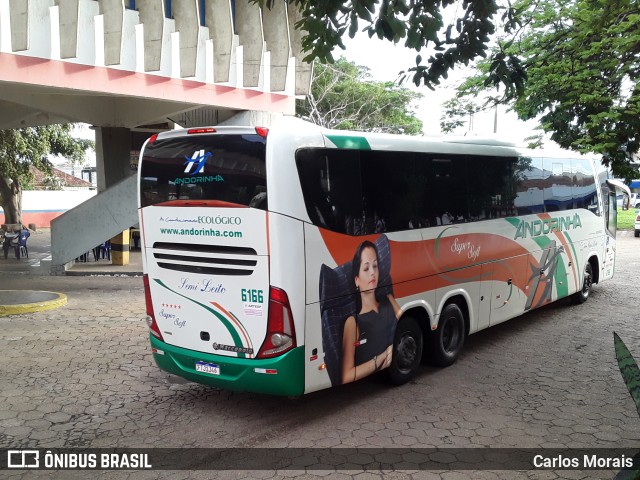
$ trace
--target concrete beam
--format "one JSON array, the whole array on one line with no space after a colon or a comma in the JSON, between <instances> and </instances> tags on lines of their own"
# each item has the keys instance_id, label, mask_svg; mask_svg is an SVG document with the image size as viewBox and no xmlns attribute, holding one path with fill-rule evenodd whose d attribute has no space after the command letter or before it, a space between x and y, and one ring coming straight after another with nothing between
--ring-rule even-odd
<instances>
[{"instance_id":1,"label":"concrete beam","mask_svg":"<svg viewBox=\"0 0 640 480\"><path fill-rule=\"evenodd\" d=\"M146 124L164 121L169 117L176 116L199 106L195 104L151 99L124 97L115 97L103 95L90 95L83 92L67 92L55 91L42 87L32 87L15 84L4 84L0 90L0 107L4 104L7 108L0 110L0 126L5 125L18 126L51 124L53 118L67 122L82 122L109 127L124 127L131 128Z\"/></svg>"},{"instance_id":2,"label":"concrete beam","mask_svg":"<svg viewBox=\"0 0 640 480\"><path fill-rule=\"evenodd\" d=\"M287 18L287 6L284 0L280 0L275 2L272 8L263 10L263 19L264 37L266 44L266 49L270 54L270 87L271 91L284 91L286 86L287 74L287 69L291 52L291 48L288 23Z\"/></svg>"},{"instance_id":3,"label":"concrete beam","mask_svg":"<svg viewBox=\"0 0 640 480\"><path fill-rule=\"evenodd\" d=\"M29 16L28 16L30 0L10 0L9 6L11 35L11 43L12 51L16 52L28 50L29 48Z\"/></svg>"},{"instance_id":4,"label":"concrete beam","mask_svg":"<svg viewBox=\"0 0 640 480\"><path fill-rule=\"evenodd\" d=\"M304 31L296 29L295 24L303 18L299 9L294 5L288 5L288 18L292 52L295 57L296 72L295 77L295 95L306 96L310 90L313 65L302 60L306 55L302 48L302 39L304 35Z\"/></svg>"},{"instance_id":5,"label":"concrete beam","mask_svg":"<svg viewBox=\"0 0 640 480\"><path fill-rule=\"evenodd\" d=\"M175 23L175 30L179 32L180 58L180 75L182 78L189 77L194 77L196 73L198 46L198 36L200 28L199 14L197 0L183 0L181 1L172 3L172 12Z\"/></svg>"},{"instance_id":6,"label":"concrete beam","mask_svg":"<svg viewBox=\"0 0 640 480\"><path fill-rule=\"evenodd\" d=\"M259 87L262 62L264 51L264 37L262 23L262 13L260 7L249 0L236 0L235 5L235 20L236 32L239 37L239 42L243 49L243 86L248 87Z\"/></svg>"},{"instance_id":7,"label":"concrete beam","mask_svg":"<svg viewBox=\"0 0 640 480\"><path fill-rule=\"evenodd\" d=\"M124 0L98 0L99 6L99 13L103 15L104 35L104 59L105 65L119 65L121 62L121 55L123 40L124 18L125 7Z\"/></svg>"},{"instance_id":8,"label":"concrete beam","mask_svg":"<svg viewBox=\"0 0 640 480\"><path fill-rule=\"evenodd\" d=\"M9 101L0 100L0 129L8 129L21 128L59 123L68 123L74 121L66 116L59 116L42 110L38 108L34 108Z\"/></svg>"},{"instance_id":9,"label":"concrete beam","mask_svg":"<svg viewBox=\"0 0 640 480\"><path fill-rule=\"evenodd\" d=\"M230 0L205 0L205 24L209 29L209 38L213 41L214 59L214 82L221 83L229 82L230 70L234 31L231 5Z\"/></svg>"},{"instance_id":10,"label":"concrete beam","mask_svg":"<svg viewBox=\"0 0 640 480\"><path fill-rule=\"evenodd\" d=\"M164 36L164 23L165 17L164 0L137 0L136 5L139 15L139 20L143 27L144 45L144 72L153 72L161 70L161 65Z\"/></svg>"},{"instance_id":11,"label":"concrete beam","mask_svg":"<svg viewBox=\"0 0 640 480\"><path fill-rule=\"evenodd\" d=\"M210 126L218 125L232 117L238 113L238 110L226 110L209 107L198 107L177 115L172 115L170 119L183 128Z\"/></svg>"},{"instance_id":12,"label":"concrete beam","mask_svg":"<svg viewBox=\"0 0 640 480\"><path fill-rule=\"evenodd\" d=\"M55 0L55 4L59 9L60 57L64 59L73 58L77 58L78 42L78 24L79 6L80 0Z\"/></svg>"}]
</instances>

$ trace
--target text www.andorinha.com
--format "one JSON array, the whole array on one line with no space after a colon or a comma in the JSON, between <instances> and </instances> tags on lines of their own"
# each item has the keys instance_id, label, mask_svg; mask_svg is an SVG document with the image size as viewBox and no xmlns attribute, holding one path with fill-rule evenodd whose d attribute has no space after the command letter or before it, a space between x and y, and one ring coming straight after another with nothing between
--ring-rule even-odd
<instances>
[{"instance_id":1,"label":"text www.andorinha.com","mask_svg":"<svg viewBox=\"0 0 640 480\"><path fill-rule=\"evenodd\" d=\"M178 235L203 236L208 237L217 237L238 238L242 238L242 232L236 231L231 231L211 229L202 228L180 229L175 229L161 228L160 230L161 234Z\"/></svg>"}]
</instances>

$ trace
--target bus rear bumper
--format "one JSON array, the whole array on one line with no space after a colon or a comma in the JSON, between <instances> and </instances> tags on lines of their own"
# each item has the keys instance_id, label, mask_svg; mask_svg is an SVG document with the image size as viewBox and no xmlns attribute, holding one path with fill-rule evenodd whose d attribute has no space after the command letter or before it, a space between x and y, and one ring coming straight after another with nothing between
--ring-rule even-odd
<instances>
[{"instance_id":1,"label":"bus rear bumper","mask_svg":"<svg viewBox=\"0 0 640 480\"><path fill-rule=\"evenodd\" d=\"M200 352L173 346L159 340L150 334L150 340L154 359L159 368L165 371L179 376L191 381L227 390L244 391L289 396L297 396L304 393L304 347L300 346L278 357L267 359L253 359L237 358ZM196 371L196 362L202 362L219 366L219 375L212 374Z\"/></svg>"}]
</instances>

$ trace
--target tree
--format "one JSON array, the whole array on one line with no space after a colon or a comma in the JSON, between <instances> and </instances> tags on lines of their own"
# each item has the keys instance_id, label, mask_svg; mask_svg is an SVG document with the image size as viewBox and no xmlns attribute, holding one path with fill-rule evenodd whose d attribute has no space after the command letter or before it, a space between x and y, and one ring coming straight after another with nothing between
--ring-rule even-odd
<instances>
[{"instance_id":1,"label":"tree","mask_svg":"<svg viewBox=\"0 0 640 480\"><path fill-rule=\"evenodd\" d=\"M289 5L295 5L300 12L300 19L295 27L305 31L301 45L308 54L305 60L317 59L324 62L333 62L333 52L336 47L346 49L341 38L346 34L353 38L360 28L371 37L375 36L397 43L403 40L405 46L419 53L432 48L431 52L424 65L422 54L416 55L416 65L407 70L416 85L424 84L433 89L458 64L467 64L474 59L485 56L491 37L496 31L497 15L501 13L502 26L505 32L510 32L519 25L515 10L508 4L502 8L496 0L420 0L409 2L405 0L289 0ZM275 0L255 0L261 6L271 7ZM517 62L517 58L499 60ZM449 16L453 20L445 21Z\"/></svg>"},{"instance_id":2,"label":"tree","mask_svg":"<svg viewBox=\"0 0 640 480\"><path fill-rule=\"evenodd\" d=\"M416 118L410 104L422 95L390 82L372 82L367 69L341 58L334 64L315 64L310 93L305 100L297 104L297 115L318 125L329 128L358 130L415 135L422 133L422 122Z\"/></svg>"},{"instance_id":3,"label":"tree","mask_svg":"<svg viewBox=\"0 0 640 480\"><path fill-rule=\"evenodd\" d=\"M502 40L494 50L492 58L499 56L505 58L516 55L523 59L516 69L490 61L480 62L476 75L469 78L458 88L457 99L462 102L493 92L478 108L491 108L497 103L510 105L522 120L539 119L541 129L563 148L584 152L602 153L604 163L611 166L617 176L637 179L638 171L629 162L640 146L640 5L634 0L580 0L568 2L557 0L519 0L513 5L518 11L523 28L510 37ZM450 108L449 122L458 115Z\"/></svg>"},{"instance_id":4,"label":"tree","mask_svg":"<svg viewBox=\"0 0 640 480\"><path fill-rule=\"evenodd\" d=\"M75 162L79 162L84 159L86 150L93 147L93 141L77 139L71 136L73 125L63 124L7 130L0 130L0 203L4 211L6 224L22 224L22 186L32 178L28 167L33 166L51 174L51 164L48 159L48 154L61 155L70 159Z\"/></svg>"}]
</instances>

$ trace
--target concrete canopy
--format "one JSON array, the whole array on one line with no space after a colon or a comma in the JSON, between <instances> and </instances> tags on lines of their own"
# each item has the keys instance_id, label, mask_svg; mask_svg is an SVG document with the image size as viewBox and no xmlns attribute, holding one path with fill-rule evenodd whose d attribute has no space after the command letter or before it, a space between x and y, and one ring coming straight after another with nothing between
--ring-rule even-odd
<instances>
[{"instance_id":1,"label":"concrete canopy","mask_svg":"<svg viewBox=\"0 0 640 480\"><path fill-rule=\"evenodd\" d=\"M281 32L255 38L255 30L261 31L262 14L260 8L248 0L236 0L235 6L242 18L234 20L235 10L219 0L204 0L202 12L195 0L170 3L163 0L136 0L136 10L127 8L132 2L120 0L0 0L0 129L65 122L83 122L98 126L134 128L150 124L160 125L175 118L196 118L203 120L220 118L220 113L247 110L294 114L296 96L309 91L310 69L296 68L303 54L295 49L299 42L288 42L290 16L297 14L278 4L278 15L267 16L267 32ZM233 24L239 22L243 25L248 17L260 25L245 32L233 32ZM268 75L246 74L257 66L260 72L278 71L278 80L271 86ZM184 116L183 113L202 110L212 114ZM270 64L272 58L277 58L277 67ZM226 65L221 64L221 58L229 59ZM232 27L222 29L220 23Z\"/></svg>"}]
</instances>

